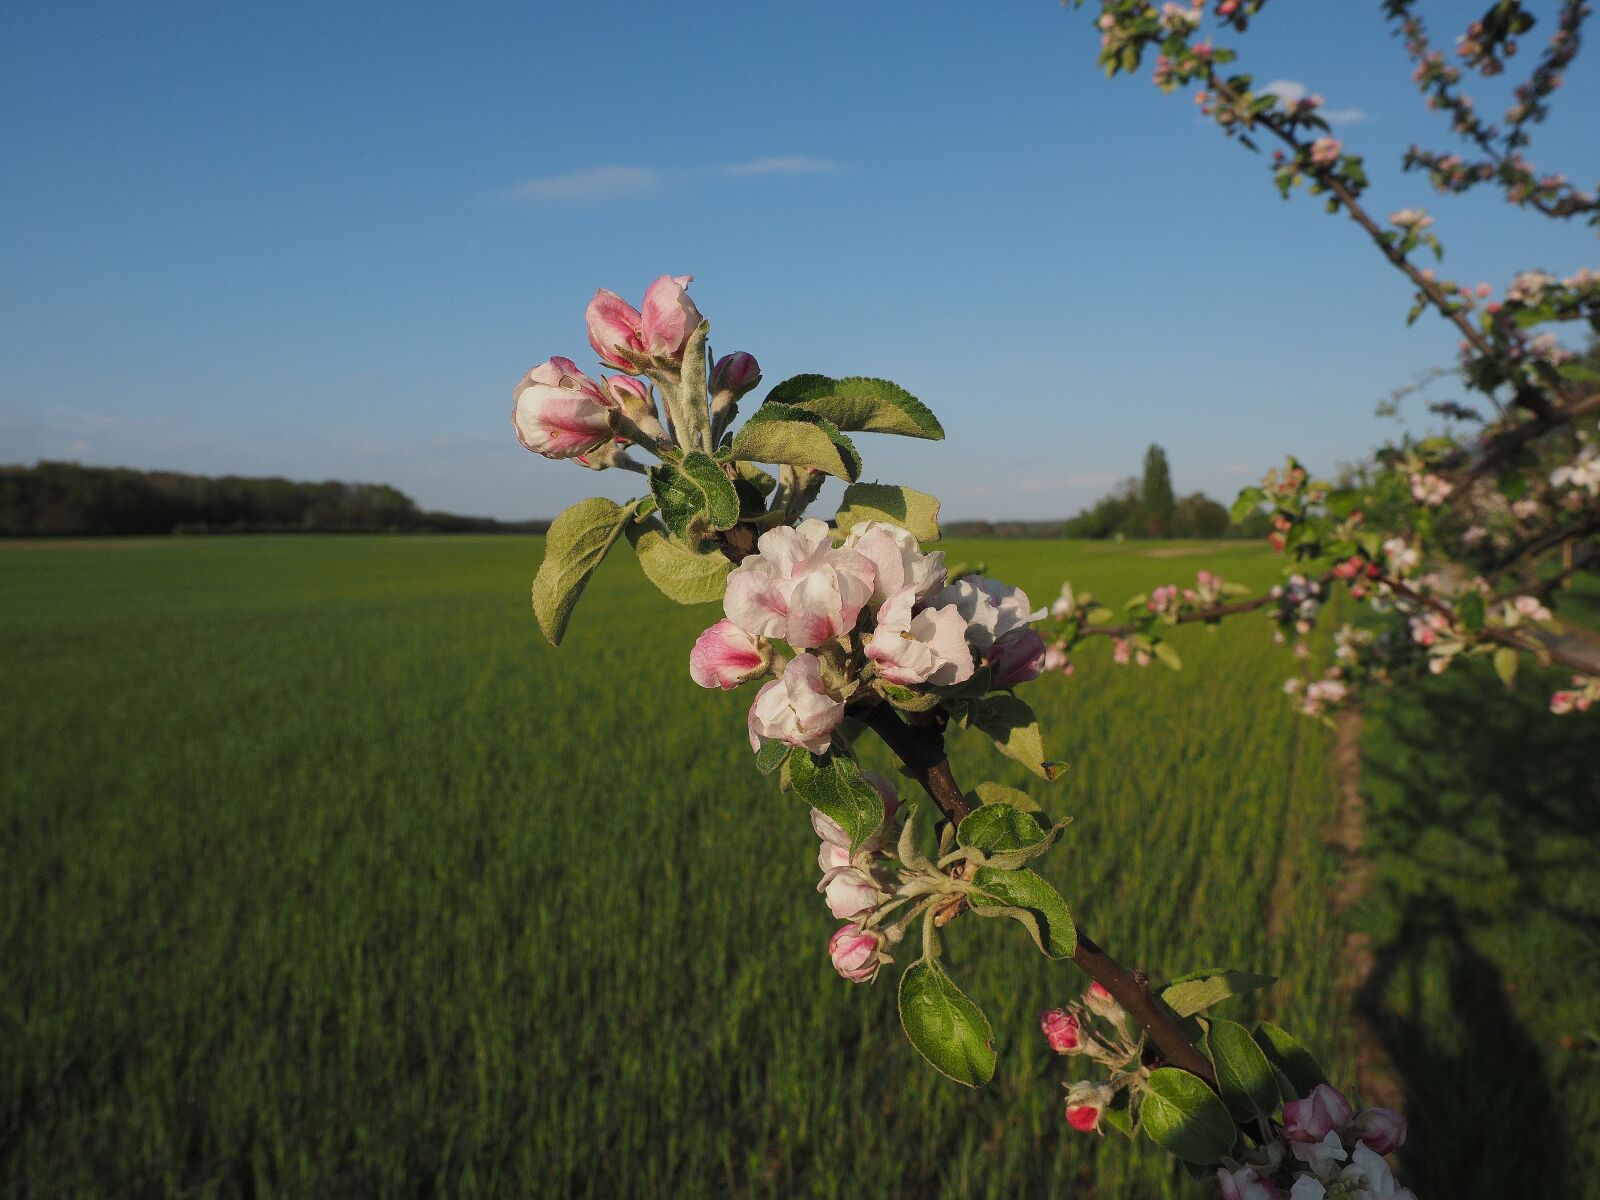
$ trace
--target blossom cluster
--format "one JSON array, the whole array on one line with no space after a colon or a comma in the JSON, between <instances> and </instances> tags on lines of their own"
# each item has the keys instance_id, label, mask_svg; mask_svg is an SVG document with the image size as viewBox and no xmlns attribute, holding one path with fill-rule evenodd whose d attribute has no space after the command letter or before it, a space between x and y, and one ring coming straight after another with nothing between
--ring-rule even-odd
<instances>
[{"instance_id":1,"label":"blossom cluster","mask_svg":"<svg viewBox=\"0 0 1600 1200\"><path fill-rule=\"evenodd\" d=\"M1067 1089L1064 1115L1069 1126L1080 1132L1101 1132L1106 1115L1122 1091L1137 1086L1148 1074L1141 1061L1144 1039L1136 1034L1127 1014L1102 984L1091 982L1079 1001L1045 1011L1040 1017L1040 1028L1050 1049L1060 1056L1079 1057L1109 1072L1108 1080L1081 1080L1064 1084Z\"/></svg>"},{"instance_id":2,"label":"blossom cluster","mask_svg":"<svg viewBox=\"0 0 1600 1200\"><path fill-rule=\"evenodd\" d=\"M1024 591L976 574L948 581L942 552L924 553L907 529L873 519L854 526L837 546L830 526L815 518L762 533L756 550L728 576L723 619L703 632L690 654L691 674L700 686L728 689L770 673L776 675L758 691L746 721L753 749L770 739L817 754L825 753L844 717L847 700L866 684L916 689L959 688L983 668L986 688L1009 688L1038 678L1044 667L1046 644L1030 625L1045 615L1032 609ZM786 660L774 647L778 642L799 653Z\"/></svg>"}]
</instances>

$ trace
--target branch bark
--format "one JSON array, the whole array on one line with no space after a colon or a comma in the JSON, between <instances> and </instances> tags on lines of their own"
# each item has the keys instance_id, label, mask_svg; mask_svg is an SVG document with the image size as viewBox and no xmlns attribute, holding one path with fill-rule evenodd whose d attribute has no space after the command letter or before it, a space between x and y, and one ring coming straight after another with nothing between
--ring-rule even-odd
<instances>
[{"instance_id":1,"label":"branch bark","mask_svg":"<svg viewBox=\"0 0 1600 1200\"><path fill-rule=\"evenodd\" d=\"M1072 961L1094 980L1104 986L1144 1032L1149 1042L1165 1062L1196 1075L1216 1088L1215 1070L1202 1050L1192 1041L1177 1019L1150 990L1145 973L1122 966L1079 928ZM947 820L957 823L972 811L953 775L944 746L944 714L929 714L930 720L909 726L890 705L881 704L856 714L898 756Z\"/></svg>"}]
</instances>

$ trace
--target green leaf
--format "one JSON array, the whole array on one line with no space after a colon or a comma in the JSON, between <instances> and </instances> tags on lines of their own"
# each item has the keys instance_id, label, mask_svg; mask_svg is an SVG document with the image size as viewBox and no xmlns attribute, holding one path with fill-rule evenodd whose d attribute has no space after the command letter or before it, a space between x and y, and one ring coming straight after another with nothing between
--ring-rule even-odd
<instances>
[{"instance_id":1,"label":"green leaf","mask_svg":"<svg viewBox=\"0 0 1600 1200\"><path fill-rule=\"evenodd\" d=\"M933 496L901 486L872 483L856 483L847 488L836 517L838 530L845 532L864 521L876 520L904 527L920 542L936 541L941 537L937 521L941 503Z\"/></svg>"},{"instance_id":2,"label":"green leaf","mask_svg":"<svg viewBox=\"0 0 1600 1200\"><path fill-rule=\"evenodd\" d=\"M938 420L928 408L903 388L889 381L862 377L835 379L826 376L810 374L793 377L776 386L766 399L765 404L783 404L803 407L829 420L841 430L885 433L940 441L945 433Z\"/></svg>"},{"instance_id":3,"label":"green leaf","mask_svg":"<svg viewBox=\"0 0 1600 1200\"><path fill-rule=\"evenodd\" d=\"M778 769L790 755L792 748L783 742L769 738L763 738L755 755L757 768L763 775L767 775Z\"/></svg>"},{"instance_id":4,"label":"green leaf","mask_svg":"<svg viewBox=\"0 0 1600 1200\"><path fill-rule=\"evenodd\" d=\"M1485 607L1482 597L1475 593L1467 593L1458 600L1456 611L1464 627L1469 631L1475 633L1483 628L1485 617Z\"/></svg>"},{"instance_id":5,"label":"green leaf","mask_svg":"<svg viewBox=\"0 0 1600 1200\"><path fill-rule=\"evenodd\" d=\"M702 320L686 341L677 386L665 389L664 397L673 425L673 431L680 444L688 448L706 451L711 450L709 404L707 392L708 374L707 340L710 328L709 321Z\"/></svg>"},{"instance_id":6,"label":"green leaf","mask_svg":"<svg viewBox=\"0 0 1600 1200\"><path fill-rule=\"evenodd\" d=\"M726 580L733 564L721 553L704 553L671 536L659 521L628 524L627 536L637 555L644 574L667 597L681 604L698 604L720 600L726 589Z\"/></svg>"},{"instance_id":7,"label":"green leaf","mask_svg":"<svg viewBox=\"0 0 1600 1200\"><path fill-rule=\"evenodd\" d=\"M762 496L770 496L778 484L774 476L747 462L736 463L736 469L740 477L749 484Z\"/></svg>"},{"instance_id":8,"label":"green leaf","mask_svg":"<svg viewBox=\"0 0 1600 1200\"><path fill-rule=\"evenodd\" d=\"M658 502L661 519L675 536L697 542L707 531L730 528L739 518L740 505L737 492L721 466L708 455L698 451L690 451L677 464L665 462L650 469L649 476L652 492Z\"/></svg>"},{"instance_id":9,"label":"green leaf","mask_svg":"<svg viewBox=\"0 0 1600 1200\"><path fill-rule=\"evenodd\" d=\"M821 756L802 751L794 754L789 762L790 779L796 792L809 804L834 820L851 839L850 850L852 854L883 825L885 814L882 796L863 777L854 759L831 751Z\"/></svg>"},{"instance_id":10,"label":"green leaf","mask_svg":"<svg viewBox=\"0 0 1600 1200\"><path fill-rule=\"evenodd\" d=\"M968 1087L979 1087L993 1077L996 1062L992 1027L982 1011L953 983L936 961L922 960L908 967L901 976L898 992L898 1006L901 1023L911 1044L937 1071Z\"/></svg>"},{"instance_id":11,"label":"green leaf","mask_svg":"<svg viewBox=\"0 0 1600 1200\"><path fill-rule=\"evenodd\" d=\"M1025 792L1013 787L990 781L977 783L967 794L970 799L975 799L977 805L1006 804L1024 812L1037 813L1042 811L1040 804Z\"/></svg>"},{"instance_id":12,"label":"green leaf","mask_svg":"<svg viewBox=\"0 0 1600 1200\"><path fill-rule=\"evenodd\" d=\"M560 645L572 612L587 583L632 518L637 502L622 507L605 498L591 498L570 506L554 519L546 535L544 556L532 585L532 609L542 633L552 645Z\"/></svg>"},{"instance_id":13,"label":"green leaf","mask_svg":"<svg viewBox=\"0 0 1600 1200\"><path fill-rule=\"evenodd\" d=\"M1266 498L1264 492L1260 487L1250 486L1241 490L1231 509L1231 519L1234 524L1238 524L1255 511Z\"/></svg>"},{"instance_id":14,"label":"green leaf","mask_svg":"<svg viewBox=\"0 0 1600 1200\"><path fill-rule=\"evenodd\" d=\"M1169 1066L1153 1071L1147 1082L1140 1110L1141 1126L1151 1139L1178 1158L1197 1165L1211 1165L1219 1162L1233 1147L1236 1134L1234 1122L1222 1101L1201 1079L1190 1073Z\"/></svg>"},{"instance_id":15,"label":"green leaf","mask_svg":"<svg viewBox=\"0 0 1600 1200\"><path fill-rule=\"evenodd\" d=\"M1510 646L1503 646L1495 650L1493 657L1493 665L1498 675L1505 686L1509 688L1514 686L1518 672L1519 660L1518 652Z\"/></svg>"},{"instance_id":16,"label":"green leaf","mask_svg":"<svg viewBox=\"0 0 1600 1200\"><path fill-rule=\"evenodd\" d=\"M1286 1031L1274 1024L1263 1022L1254 1031L1253 1038L1272 1064L1284 1077L1295 1094L1282 1097L1286 1100L1306 1097L1320 1084L1328 1082L1326 1076L1310 1051L1301 1043Z\"/></svg>"},{"instance_id":17,"label":"green leaf","mask_svg":"<svg viewBox=\"0 0 1600 1200\"><path fill-rule=\"evenodd\" d=\"M1161 991L1161 999L1180 1017L1188 1017L1226 999L1268 986L1276 981L1274 977L1233 970L1213 968L1187 974L1171 981Z\"/></svg>"},{"instance_id":18,"label":"green leaf","mask_svg":"<svg viewBox=\"0 0 1600 1200\"><path fill-rule=\"evenodd\" d=\"M747 420L733 439L730 452L733 459L811 467L853 483L860 476L861 460L852 443L828 420L804 408L768 402L761 407Z\"/></svg>"},{"instance_id":19,"label":"green leaf","mask_svg":"<svg viewBox=\"0 0 1600 1200\"><path fill-rule=\"evenodd\" d=\"M1156 658L1172 670L1177 671L1182 669L1182 661L1177 651L1167 641L1158 641L1152 647L1152 651Z\"/></svg>"},{"instance_id":20,"label":"green leaf","mask_svg":"<svg viewBox=\"0 0 1600 1200\"><path fill-rule=\"evenodd\" d=\"M1007 803L986 803L965 817L957 830L957 843L964 848L976 849L986 854L1020 850L1036 845L1045 839L1047 833L1033 816Z\"/></svg>"},{"instance_id":21,"label":"green leaf","mask_svg":"<svg viewBox=\"0 0 1600 1200\"><path fill-rule=\"evenodd\" d=\"M972 724L993 738L998 749L1044 779L1051 780L1059 774L1060 764L1045 761L1041 733L1033 710L1024 702L1012 696L997 695L972 701L969 711L969 719Z\"/></svg>"},{"instance_id":22,"label":"green leaf","mask_svg":"<svg viewBox=\"0 0 1600 1200\"><path fill-rule=\"evenodd\" d=\"M1234 1117L1241 1122L1269 1119L1279 1106L1279 1088L1270 1063L1261 1049L1243 1026L1231 1021L1213 1019L1206 1034L1205 1047L1216 1070L1218 1083L1224 1102Z\"/></svg>"},{"instance_id":23,"label":"green leaf","mask_svg":"<svg viewBox=\"0 0 1600 1200\"><path fill-rule=\"evenodd\" d=\"M1027 869L1003 870L992 867L981 867L974 874L973 882L982 892L968 897L975 913L987 908L1003 907L1023 910L1031 914L1036 924L1028 930L1046 957L1057 959L1070 958L1076 948L1075 926L1066 904L1054 887L1034 871Z\"/></svg>"}]
</instances>

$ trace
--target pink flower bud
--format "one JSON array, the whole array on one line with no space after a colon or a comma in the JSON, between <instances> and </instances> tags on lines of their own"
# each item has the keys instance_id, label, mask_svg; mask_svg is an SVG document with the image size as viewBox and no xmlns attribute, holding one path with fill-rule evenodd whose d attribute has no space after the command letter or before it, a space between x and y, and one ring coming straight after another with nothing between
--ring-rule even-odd
<instances>
[{"instance_id":1,"label":"pink flower bud","mask_svg":"<svg viewBox=\"0 0 1600 1200\"><path fill-rule=\"evenodd\" d=\"M711 373L711 390L713 395L730 394L736 398L741 397L759 385L761 378L760 365L752 355L742 351L720 357L716 362Z\"/></svg>"},{"instance_id":2,"label":"pink flower bud","mask_svg":"<svg viewBox=\"0 0 1600 1200\"><path fill-rule=\"evenodd\" d=\"M694 277L688 275L676 277L663 275L651 284L645 295L642 310L641 334L646 353L654 357L672 360L681 360L687 340L704 319L688 295L685 287Z\"/></svg>"},{"instance_id":3,"label":"pink flower bud","mask_svg":"<svg viewBox=\"0 0 1600 1200\"><path fill-rule=\"evenodd\" d=\"M1006 688L1037 679L1043 671L1047 652L1043 638L1033 629L1017 630L995 642L983 655L984 662L994 670L993 687Z\"/></svg>"},{"instance_id":4,"label":"pink flower bud","mask_svg":"<svg viewBox=\"0 0 1600 1200\"><path fill-rule=\"evenodd\" d=\"M770 665L771 655L759 639L747 633L729 620L723 619L704 631L693 647L690 658L690 673L695 682L703 687L731 690L748 680L765 673Z\"/></svg>"},{"instance_id":5,"label":"pink flower bud","mask_svg":"<svg viewBox=\"0 0 1600 1200\"><path fill-rule=\"evenodd\" d=\"M1349 1101L1337 1090L1326 1084L1319 1084L1308 1097L1284 1104L1284 1133L1288 1140L1319 1144L1329 1133L1341 1130L1351 1122L1354 1114Z\"/></svg>"},{"instance_id":6,"label":"pink flower bud","mask_svg":"<svg viewBox=\"0 0 1600 1200\"><path fill-rule=\"evenodd\" d=\"M1397 1149L1404 1143L1407 1130L1407 1121L1401 1114L1385 1108L1375 1107L1363 1110L1355 1119L1355 1126L1360 1140L1380 1155L1387 1155Z\"/></svg>"},{"instance_id":7,"label":"pink flower bud","mask_svg":"<svg viewBox=\"0 0 1600 1200\"><path fill-rule=\"evenodd\" d=\"M609 440L612 402L595 381L579 371L571 359L555 357L531 369L514 391L513 425L523 446L548 458L572 458L592 450Z\"/></svg>"},{"instance_id":8,"label":"pink flower bud","mask_svg":"<svg viewBox=\"0 0 1600 1200\"><path fill-rule=\"evenodd\" d=\"M824 893L831 913L835 918L848 919L862 915L876 908L882 898L874 881L862 870L846 865L830 867L818 886L818 890ZM835 862L842 857L845 863L849 863L848 852L839 847L824 846L818 862Z\"/></svg>"},{"instance_id":9,"label":"pink flower bud","mask_svg":"<svg viewBox=\"0 0 1600 1200\"><path fill-rule=\"evenodd\" d=\"M1041 1029L1050 1048L1057 1053L1065 1055L1079 1052L1085 1048L1085 1041L1078 1018L1066 1010L1056 1007L1041 1014L1040 1021Z\"/></svg>"},{"instance_id":10,"label":"pink flower bud","mask_svg":"<svg viewBox=\"0 0 1600 1200\"><path fill-rule=\"evenodd\" d=\"M1223 1168L1218 1168L1218 1181L1221 1200L1280 1200L1281 1194L1276 1185L1268 1179L1264 1179L1251 1167L1245 1166L1231 1172Z\"/></svg>"},{"instance_id":11,"label":"pink flower bud","mask_svg":"<svg viewBox=\"0 0 1600 1200\"><path fill-rule=\"evenodd\" d=\"M631 372L635 366L616 352L620 349L635 355L643 355L645 350L641 329L641 314L614 292L600 288L586 309L589 343L603 363L617 369Z\"/></svg>"},{"instance_id":12,"label":"pink flower bud","mask_svg":"<svg viewBox=\"0 0 1600 1200\"><path fill-rule=\"evenodd\" d=\"M1104 1020L1116 1024L1122 1024L1126 1019L1126 1014L1122 1007L1102 984L1094 981L1086 990L1083 996L1083 1002L1090 1011Z\"/></svg>"},{"instance_id":13,"label":"pink flower bud","mask_svg":"<svg viewBox=\"0 0 1600 1200\"><path fill-rule=\"evenodd\" d=\"M1109 1085L1087 1081L1081 1081L1071 1085L1066 1099L1065 1114L1068 1124L1079 1132L1097 1132L1105 1109L1115 1094Z\"/></svg>"},{"instance_id":14,"label":"pink flower bud","mask_svg":"<svg viewBox=\"0 0 1600 1200\"><path fill-rule=\"evenodd\" d=\"M871 982L888 957L883 951L887 939L876 930L864 930L850 923L840 927L829 940L828 953L834 967L841 977L855 983Z\"/></svg>"}]
</instances>

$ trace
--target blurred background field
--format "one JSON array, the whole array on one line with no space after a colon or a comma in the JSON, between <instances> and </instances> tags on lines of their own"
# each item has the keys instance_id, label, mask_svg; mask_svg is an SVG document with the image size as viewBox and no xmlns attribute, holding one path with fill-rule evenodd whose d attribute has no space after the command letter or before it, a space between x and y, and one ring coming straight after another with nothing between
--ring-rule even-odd
<instances>
[{"instance_id":1,"label":"blurred background field","mask_svg":"<svg viewBox=\"0 0 1600 1200\"><path fill-rule=\"evenodd\" d=\"M537 537L306 537L11 543L0 549L0 729L0 1193L19 1196L328 1195L1155 1197L1208 1195L1147 1145L1129 1151L1070 1133L1060 1116L1062 1063L1046 1053L1035 1014L1083 986L1073 968L1043 962L1019 931L952 927L953 968L993 1018L1002 1059L994 1084L968 1093L924 1068L897 1030L892 975L861 989L835 977L822 948L830 932L805 808L757 774L741 735L751 691L713 695L688 680L687 649L716 610L671 607L641 578L624 547L600 572L559 653L543 645L526 607ZM1094 937L1157 976L1215 963L1283 975L1242 1017L1271 1016L1320 1045L1336 1078L1354 1071L1353 1005L1367 1011L1419 1127L1412 1176L1419 1195L1483 1195L1468 1162L1428 1158L1429 1128L1462 1121L1507 1163L1544 1153L1566 1195L1599 1195L1600 1081L1600 864L1593 735L1526 704L1491 708L1493 682L1477 672L1394 697L1367 732L1372 893L1347 914L1332 912L1341 869L1332 733L1293 712L1277 693L1293 662L1253 617L1218 632L1178 630L1186 671L1111 667L1103 651L1026 689L1067 776L1047 789L973 737L954 743L959 778L1025 785L1075 824L1045 866ZM1279 561L1257 546L988 541L944 545L1048 602L1064 576L1110 600L1211 567L1255 587L1274 579ZM1356 994L1341 984L1350 930L1365 931L1380 968ZM1506 1038L1544 1047L1540 1077L1503 1078ZM1444 687L1481 702L1482 726L1435 702Z\"/></svg>"}]
</instances>

